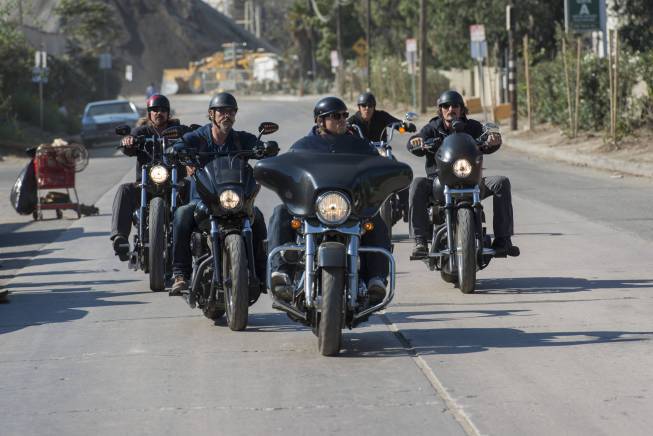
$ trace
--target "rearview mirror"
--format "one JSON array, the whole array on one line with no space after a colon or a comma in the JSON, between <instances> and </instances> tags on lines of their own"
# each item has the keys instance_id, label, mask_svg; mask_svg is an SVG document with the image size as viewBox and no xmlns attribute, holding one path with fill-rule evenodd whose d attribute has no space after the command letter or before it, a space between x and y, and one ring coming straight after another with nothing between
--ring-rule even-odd
<instances>
[{"instance_id":1,"label":"rearview mirror","mask_svg":"<svg viewBox=\"0 0 653 436\"><path fill-rule=\"evenodd\" d=\"M278 131L279 127L276 123L270 122L264 122L259 125L259 126L258 130L261 135L266 135L271 134L277 131Z\"/></svg>"},{"instance_id":2,"label":"rearview mirror","mask_svg":"<svg viewBox=\"0 0 653 436\"><path fill-rule=\"evenodd\" d=\"M405 119L410 122L415 121L419 118L419 115L417 113L413 112L407 112L405 115Z\"/></svg>"},{"instance_id":3,"label":"rearview mirror","mask_svg":"<svg viewBox=\"0 0 653 436\"><path fill-rule=\"evenodd\" d=\"M131 132L131 128L127 125L120 125L115 128L115 133L118 135L125 136L130 134Z\"/></svg>"}]
</instances>

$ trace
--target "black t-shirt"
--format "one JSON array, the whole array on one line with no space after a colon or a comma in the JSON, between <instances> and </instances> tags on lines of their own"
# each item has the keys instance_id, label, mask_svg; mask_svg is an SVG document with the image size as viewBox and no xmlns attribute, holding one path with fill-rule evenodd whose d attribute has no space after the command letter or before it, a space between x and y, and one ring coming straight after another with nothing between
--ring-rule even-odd
<instances>
[{"instance_id":1,"label":"black t-shirt","mask_svg":"<svg viewBox=\"0 0 653 436\"><path fill-rule=\"evenodd\" d=\"M375 110L369 123L364 121L360 112L358 111L348 119L348 123L357 125L361 130L365 138L366 138L370 141L377 141L381 140L386 128L389 124L401 121L383 110Z\"/></svg>"}]
</instances>

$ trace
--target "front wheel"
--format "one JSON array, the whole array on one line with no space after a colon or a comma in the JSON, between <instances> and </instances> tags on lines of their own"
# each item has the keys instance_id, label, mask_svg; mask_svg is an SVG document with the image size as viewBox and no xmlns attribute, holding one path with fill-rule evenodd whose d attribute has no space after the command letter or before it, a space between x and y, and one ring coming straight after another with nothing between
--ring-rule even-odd
<instances>
[{"instance_id":1,"label":"front wheel","mask_svg":"<svg viewBox=\"0 0 653 436\"><path fill-rule=\"evenodd\" d=\"M150 289L153 291L163 291L165 287L166 244L166 239L165 234L166 226L165 219L166 209L164 200L160 197L155 197L150 201L149 216L149 244L148 267L150 283Z\"/></svg>"},{"instance_id":2,"label":"front wheel","mask_svg":"<svg viewBox=\"0 0 653 436\"><path fill-rule=\"evenodd\" d=\"M238 331L243 330L247 327L249 300L248 271L248 265L244 241L240 234L230 234L225 239L225 251L223 257L223 271L227 322L231 330Z\"/></svg>"},{"instance_id":3,"label":"front wheel","mask_svg":"<svg viewBox=\"0 0 653 436\"><path fill-rule=\"evenodd\" d=\"M457 219L455 235L456 253L456 259L458 274L458 286L461 291L466 294L474 292L475 288L476 274L476 249L475 226L474 215L472 210L467 208L462 208L457 210Z\"/></svg>"},{"instance_id":4,"label":"front wheel","mask_svg":"<svg viewBox=\"0 0 653 436\"><path fill-rule=\"evenodd\" d=\"M318 329L318 348L321 354L325 356L333 356L338 354L340 350L343 320L344 271L344 268L330 267L322 267L321 285L322 291L321 314Z\"/></svg>"}]
</instances>

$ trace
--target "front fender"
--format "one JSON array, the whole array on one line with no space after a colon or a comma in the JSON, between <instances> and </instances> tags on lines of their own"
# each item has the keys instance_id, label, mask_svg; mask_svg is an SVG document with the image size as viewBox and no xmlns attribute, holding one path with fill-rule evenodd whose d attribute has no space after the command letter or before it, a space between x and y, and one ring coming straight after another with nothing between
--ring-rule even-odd
<instances>
[{"instance_id":1,"label":"front fender","mask_svg":"<svg viewBox=\"0 0 653 436\"><path fill-rule=\"evenodd\" d=\"M347 258L346 249L345 245L339 242L328 241L330 242L324 242L318 247L317 266L320 267L345 267Z\"/></svg>"}]
</instances>

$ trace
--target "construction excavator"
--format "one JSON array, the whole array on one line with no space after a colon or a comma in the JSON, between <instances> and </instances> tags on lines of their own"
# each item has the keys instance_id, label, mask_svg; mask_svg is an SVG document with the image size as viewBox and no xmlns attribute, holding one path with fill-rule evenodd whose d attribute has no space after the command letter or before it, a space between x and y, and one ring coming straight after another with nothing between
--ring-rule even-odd
<instances>
[{"instance_id":1,"label":"construction excavator","mask_svg":"<svg viewBox=\"0 0 653 436\"><path fill-rule=\"evenodd\" d=\"M244 86L255 80L270 80L278 82L278 59L276 54L267 52L246 50L238 48L234 49L233 44L225 45L225 48L197 61L191 61L186 68L176 68L164 69L163 73L161 90L162 94L191 93L196 94L237 90L240 86Z\"/></svg>"}]
</instances>

